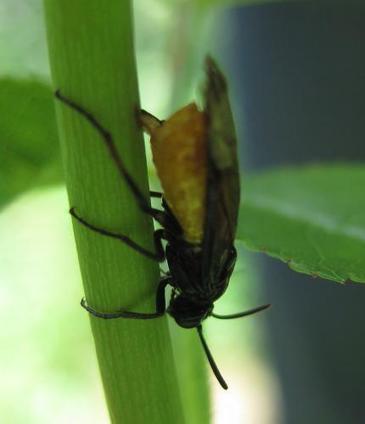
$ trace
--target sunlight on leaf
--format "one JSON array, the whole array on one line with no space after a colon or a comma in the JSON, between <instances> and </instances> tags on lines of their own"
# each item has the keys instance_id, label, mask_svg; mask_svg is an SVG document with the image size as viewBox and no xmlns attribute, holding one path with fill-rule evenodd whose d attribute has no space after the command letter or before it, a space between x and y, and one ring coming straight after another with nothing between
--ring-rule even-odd
<instances>
[{"instance_id":1,"label":"sunlight on leaf","mask_svg":"<svg viewBox=\"0 0 365 424\"><path fill-rule=\"evenodd\" d=\"M336 165L315 165L298 168L284 168L266 172L260 175L247 179L244 186L244 201L241 210L238 234L238 239L244 241L248 248L260 251L286 262L293 270L339 282L353 281L358 282L365 282L365 266L364 262L365 252L365 198L364 194L365 180L365 166L360 164L338 164Z\"/></svg>"}]
</instances>

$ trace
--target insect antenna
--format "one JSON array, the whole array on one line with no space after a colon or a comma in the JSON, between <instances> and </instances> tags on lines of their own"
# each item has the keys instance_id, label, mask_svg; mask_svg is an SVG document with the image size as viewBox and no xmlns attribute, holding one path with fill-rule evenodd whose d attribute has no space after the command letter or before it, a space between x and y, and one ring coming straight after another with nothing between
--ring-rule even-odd
<instances>
[{"instance_id":1,"label":"insect antenna","mask_svg":"<svg viewBox=\"0 0 365 424\"><path fill-rule=\"evenodd\" d=\"M235 314L225 315L221 315L213 313L211 313L211 316L218 319L234 319L243 317L254 314L258 312L262 311L270 307L272 305L270 304L265 304L250 310L241 312Z\"/></svg>"},{"instance_id":2,"label":"insect antenna","mask_svg":"<svg viewBox=\"0 0 365 424\"><path fill-rule=\"evenodd\" d=\"M203 335L202 327L201 325L197 327L197 331L202 345L209 363L214 374L221 386L226 390L228 389L228 386L221 374L206 343L205 339Z\"/></svg>"}]
</instances>

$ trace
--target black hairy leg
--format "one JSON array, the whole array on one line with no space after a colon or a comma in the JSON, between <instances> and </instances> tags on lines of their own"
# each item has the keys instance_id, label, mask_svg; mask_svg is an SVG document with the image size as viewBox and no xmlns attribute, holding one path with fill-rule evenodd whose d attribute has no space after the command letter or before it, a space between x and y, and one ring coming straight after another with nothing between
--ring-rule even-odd
<instances>
[{"instance_id":1,"label":"black hairy leg","mask_svg":"<svg viewBox=\"0 0 365 424\"><path fill-rule=\"evenodd\" d=\"M165 222L165 215L163 211L151 207L149 203L146 199L129 173L126 168L119 153L111 133L99 122L93 114L72 100L66 97L58 89L55 93L55 97L64 104L78 113L88 121L95 130L99 133L113 160L120 174L128 186L135 198L141 210L151 216L162 225L164 226ZM151 195L154 197L160 197L160 193L151 191Z\"/></svg>"},{"instance_id":2,"label":"black hairy leg","mask_svg":"<svg viewBox=\"0 0 365 424\"><path fill-rule=\"evenodd\" d=\"M87 303L84 297L81 301L81 306L85 309L92 315L95 317L105 319L116 319L120 318L131 319L153 319L158 318L164 315L166 310L165 292L166 286L170 283L171 279L170 277L163 277L160 281L156 293L156 306L155 304L156 311L151 313L145 313L129 311L124 311L122 310L114 312L101 312L96 310L87 304Z\"/></svg>"},{"instance_id":3,"label":"black hairy leg","mask_svg":"<svg viewBox=\"0 0 365 424\"><path fill-rule=\"evenodd\" d=\"M154 260L158 262L163 262L165 259L165 255L164 248L162 244L162 240L164 239L164 231L165 230L161 229L154 231L154 243L156 252L151 252L139 245L124 234L118 233L101 228L94 225L90 223L83 218L79 215L77 213L74 207L70 209L70 213L80 224L93 231L99 234L116 239L122 242L131 248L144 256Z\"/></svg>"}]
</instances>

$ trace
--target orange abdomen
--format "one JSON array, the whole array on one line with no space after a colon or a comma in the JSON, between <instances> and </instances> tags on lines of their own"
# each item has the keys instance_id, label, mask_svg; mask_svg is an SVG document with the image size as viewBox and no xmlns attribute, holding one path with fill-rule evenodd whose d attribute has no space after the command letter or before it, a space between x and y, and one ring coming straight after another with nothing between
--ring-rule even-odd
<instances>
[{"instance_id":1,"label":"orange abdomen","mask_svg":"<svg viewBox=\"0 0 365 424\"><path fill-rule=\"evenodd\" d=\"M177 112L159 126L150 130L153 159L164 193L164 197L183 230L185 239L192 243L201 243L203 235L205 215L207 174L207 152L206 119L204 112L199 111L195 103L191 103Z\"/></svg>"}]
</instances>

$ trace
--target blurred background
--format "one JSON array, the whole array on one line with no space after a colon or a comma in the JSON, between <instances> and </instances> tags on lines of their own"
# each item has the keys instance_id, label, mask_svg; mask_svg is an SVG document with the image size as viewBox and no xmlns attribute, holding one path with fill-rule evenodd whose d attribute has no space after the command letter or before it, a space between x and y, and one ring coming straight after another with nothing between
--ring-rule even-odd
<instances>
[{"instance_id":1,"label":"blurred background","mask_svg":"<svg viewBox=\"0 0 365 424\"><path fill-rule=\"evenodd\" d=\"M311 162L365 159L365 121L363 117L365 102L365 60L363 52L365 37L365 5L356 1L266 2L239 6L229 2L190 1L138 0L135 4L136 49L142 106L159 117L165 117L194 97L199 97L202 58L208 51L217 58L228 77L240 145L240 161L244 172L254 172L273 166ZM269 302L274 306L262 315L231 322L209 321L206 326L210 346L230 387L226 393L211 379L213 423L284 424L357 424L365 421L364 393L365 371L362 360L365 355L365 341L363 328L365 292L361 285L341 285L293 273L286 265L257 253L250 253L238 244L240 258L228 292L216 307L220 313L229 313ZM0 321L0 358L2 382L0 389L0 421L6 423L108 423L87 315L79 306L82 290L65 191L60 178L54 177L55 184L19 184L14 191L19 195L11 197L8 188L14 183L4 180L6 173L0 171L0 235ZM0 79L31 79L46 86L50 83L41 0L0 0ZM21 166L33 159L15 151L10 156L0 141L10 163L2 163L3 170L10 166L17 179L23 178ZM4 141L15 135L0 118L0 135ZM29 109L13 104L22 120ZM57 154L55 143L51 149Z\"/></svg>"}]
</instances>

